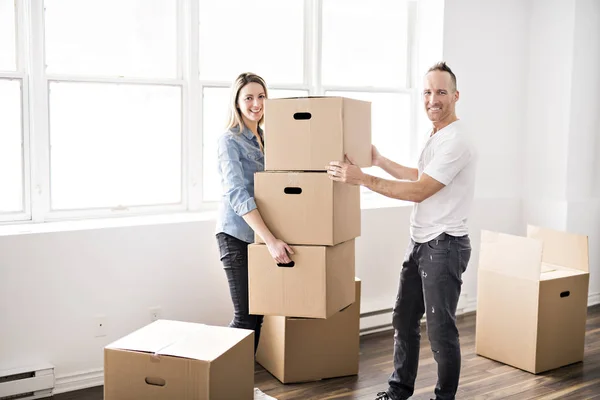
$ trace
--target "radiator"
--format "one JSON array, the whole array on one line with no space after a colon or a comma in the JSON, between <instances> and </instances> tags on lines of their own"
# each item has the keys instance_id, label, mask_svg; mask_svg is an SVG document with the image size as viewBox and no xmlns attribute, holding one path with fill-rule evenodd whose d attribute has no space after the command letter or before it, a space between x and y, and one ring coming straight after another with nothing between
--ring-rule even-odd
<instances>
[{"instance_id":1,"label":"radiator","mask_svg":"<svg viewBox=\"0 0 600 400\"><path fill-rule=\"evenodd\" d=\"M0 400L19 400L38 399L51 397L55 382L54 370L54 366L47 364L41 364L28 367L24 367L4 370L0 370Z\"/></svg>"}]
</instances>

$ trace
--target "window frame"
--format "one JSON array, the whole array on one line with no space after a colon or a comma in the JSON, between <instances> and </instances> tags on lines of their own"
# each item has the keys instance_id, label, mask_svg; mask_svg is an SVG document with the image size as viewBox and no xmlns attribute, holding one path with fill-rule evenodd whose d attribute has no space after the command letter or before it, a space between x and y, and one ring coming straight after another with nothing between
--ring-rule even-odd
<instances>
[{"instance_id":1,"label":"window frame","mask_svg":"<svg viewBox=\"0 0 600 400\"><path fill-rule=\"evenodd\" d=\"M203 177L203 88L230 88L230 82L202 80L199 71L199 42L200 2L205 0L177 0L177 76L173 79L165 79L47 74L45 70L45 1L26 0L15 2L17 71L0 72L0 79L16 79L21 81L22 92L23 186L24 211L19 213L0 213L0 225L31 222L38 223L72 219L82 219L163 214L181 212L216 211L218 201L203 201L204 188ZM181 132L181 202L173 205L154 205L95 209L51 210L50 174L50 149L49 85L53 82L104 83L119 84L164 85L180 87L182 95ZM417 62L416 37L417 0L407 0L408 14L407 78L405 87L334 86L323 85L321 74L323 31L323 0L304 0L304 16L303 80L301 84L269 84L269 90L306 90L310 96L323 96L329 91L341 91L409 94L411 98L410 154L415 157L418 143L417 126L418 95L416 91L415 68ZM363 189L361 198L368 201L379 195Z\"/></svg>"}]
</instances>

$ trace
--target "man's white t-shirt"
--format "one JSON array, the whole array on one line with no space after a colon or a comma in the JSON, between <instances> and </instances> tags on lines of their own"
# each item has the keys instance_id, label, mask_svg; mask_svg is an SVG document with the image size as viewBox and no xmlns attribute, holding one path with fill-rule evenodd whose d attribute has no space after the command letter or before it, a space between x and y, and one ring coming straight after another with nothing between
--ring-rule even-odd
<instances>
[{"instance_id":1,"label":"man's white t-shirt","mask_svg":"<svg viewBox=\"0 0 600 400\"><path fill-rule=\"evenodd\" d=\"M418 164L418 178L424 173L445 185L440 191L420 203L415 203L412 211L410 232L413 240L418 243L425 243L444 233L454 236L462 236L468 234L467 221L472 205L474 194L477 155L471 137L462 121L457 120L430 136L423 148Z\"/></svg>"}]
</instances>

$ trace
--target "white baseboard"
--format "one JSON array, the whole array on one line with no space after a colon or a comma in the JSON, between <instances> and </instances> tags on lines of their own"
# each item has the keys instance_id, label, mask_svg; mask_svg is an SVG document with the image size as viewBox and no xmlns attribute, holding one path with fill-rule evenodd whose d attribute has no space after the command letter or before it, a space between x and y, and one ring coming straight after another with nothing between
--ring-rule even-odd
<instances>
[{"instance_id":1,"label":"white baseboard","mask_svg":"<svg viewBox=\"0 0 600 400\"><path fill-rule=\"evenodd\" d=\"M379 332L392 329L392 308L380 311L361 314L360 323L360 334L363 335ZM477 308L477 299L467 297L463 304L462 308L457 309L457 316L475 312ZM588 307L600 304L600 293L589 294L588 301Z\"/></svg>"},{"instance_id":2,"label":"white baseboard","mask_svg":"<svg viewBox=\"0 0 600 400\"><path fill-rule=\"evenodd\" d=\"M61 376L57 376L55 382L55 387L53 391L53 394L63 393L103 385L104 381L104 374L103 369L99 369Z\"/></svg>"}]
</instances>

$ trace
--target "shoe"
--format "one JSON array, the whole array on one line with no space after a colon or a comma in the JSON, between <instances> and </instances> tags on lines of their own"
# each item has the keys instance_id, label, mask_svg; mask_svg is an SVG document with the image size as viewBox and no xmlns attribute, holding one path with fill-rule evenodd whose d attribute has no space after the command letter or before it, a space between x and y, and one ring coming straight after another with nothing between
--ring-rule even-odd
<instances>
[{"instance_id":1,"label":"shoe","mask_svg":"<svg viewBox=\"0 0 600 400\"><path fill-rule=\"evenodd\" d=\"M387 392L378 392L376 396L375 400L392 400L392 399Z\"/></svg>"}]
</instances>

